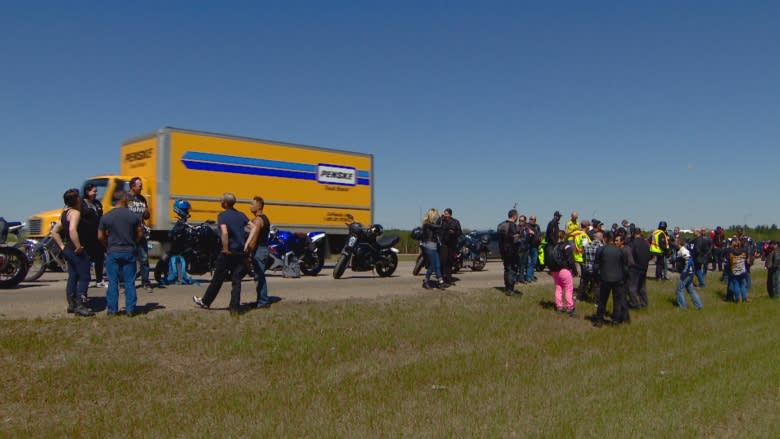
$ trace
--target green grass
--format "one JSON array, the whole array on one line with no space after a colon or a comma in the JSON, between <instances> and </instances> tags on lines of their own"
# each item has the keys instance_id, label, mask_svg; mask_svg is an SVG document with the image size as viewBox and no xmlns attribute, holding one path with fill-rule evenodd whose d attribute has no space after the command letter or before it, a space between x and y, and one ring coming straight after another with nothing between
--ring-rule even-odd
<instances>
[{"instance_id":1,"label":"green grass","mask_svg":"<svg viewBox=\"0 0 780 439\"><path fill-rule=\"evenodd\" d=\"M649 282L651 307L633 314L631 326L594 329L584 318L574 319L550 311L551 285L529 287L521 298L508 298L494 290L470 292L427 292L417 297L390 300L307 304L279 304L267 311L255 311L234 319L222 312L156 312L136 318L0 320L0 437L334 437L777 437L780 433L780 375L777 332L780 304L764 296L765 272L756 273L751 303L740 305L722 302L723 287L712 273L703 294L704 311L680 310L672 305L674 284ZM579 303L579 314L588 314L593 305Z\"/></svg>"}]
</instances>

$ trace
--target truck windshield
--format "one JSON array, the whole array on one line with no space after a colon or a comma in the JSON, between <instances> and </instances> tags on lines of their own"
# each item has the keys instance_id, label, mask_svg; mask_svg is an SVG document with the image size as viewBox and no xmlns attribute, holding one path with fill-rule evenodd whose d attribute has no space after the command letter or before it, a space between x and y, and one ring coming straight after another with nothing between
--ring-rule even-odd
<instances>
[{"instance_id":1,"label":"truck windshield","mask_svg":"<svg viewBox=\"0 0 780 439\"><path fill-rule=\"evenodd\" d=\"M91 184L95 185L97 189L97 194L96 198L102 202L104 199L105 192L108 186L108 178L98 178L96 179L90 179L85 182L83 187L86 187L86 185Z\"/></svg>"},{"instance_id":2,"label":"truck windshield","mask_svg":"<svg viewBox=\"0 0 780 439\"><path fill-rule=\"evenodd\" d=\"M116 179L115 181L114 192L118 190L122 190L126 192L129 192L130 186L129 182L121 179ZM114 199L113 192L112 194L111 203L112 207L116 205L116 200Z\"/></svg>"}]
</instances>

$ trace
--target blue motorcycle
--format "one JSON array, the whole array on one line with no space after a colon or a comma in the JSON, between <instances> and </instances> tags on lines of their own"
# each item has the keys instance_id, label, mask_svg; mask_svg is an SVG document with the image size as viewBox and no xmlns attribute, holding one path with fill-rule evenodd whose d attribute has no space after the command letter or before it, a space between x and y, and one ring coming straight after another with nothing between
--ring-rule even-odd
<instances>
[{"instance_id":1,"label":"blue motorcycle","mask_svg":"<svg viewBox=\"0 0 780 439\"><path fill-rule=\"evenodd\" d=\"M302 274L309 276L316 276L324 267L326 232L316 231L306 233L280 230L272 227L270 232L268 245L269 255L265 262L266 271L283 271L286 276L297 277L299 269Z\"/></svg>"}]
</instances>

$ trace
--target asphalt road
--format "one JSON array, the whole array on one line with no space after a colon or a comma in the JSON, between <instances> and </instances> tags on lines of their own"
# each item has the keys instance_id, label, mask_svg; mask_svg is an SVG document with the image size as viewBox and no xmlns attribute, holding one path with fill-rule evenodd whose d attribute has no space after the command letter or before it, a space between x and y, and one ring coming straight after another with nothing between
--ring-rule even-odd
<instances>
[{"instance_id":1,"label":"asphalt road","mask_svg":"<svg viewBox=\"0 0 780 439\"><path fill-rule=\"evenodd\" d=\"M285 279L279 274L272 273L268 275L269 295L279 300L272 306L284 306L297 303L357 299L362 300L374 300L396 296L411 296L421 294L443 293L437 290L426 290L422 288L422 276L411 275L413 262L402 262L392 277L380 278L372 272L353 272L348 269L342 278L337 280L332 278L332 266L326 266L319 276ZM0 319L29 318L58 318L69 316L66 312L65 287L66 274L46 272L37 282L22 283L17 289L0 290ZM196 309L191 299L193 295L202 296L210 278L199 278L200 285L177 285L154 289L153 294L138 290L138 304L140 312L158 313ZM479 289L501 287L503 283L503 267L500 261L490 261L483 271L473 272L467 269L455 275L460 279L455 286L445 289L444 293L456 293ZM97 310L105 310L105 288L89 288L90 306ZM212 310L227 309L230 293L230 283L226 281L212 306ZM247 303L256 299L254 281L247 277L242 286L242 302ZM550 276L545 273L539 273L539 282L552 283ZM120 294L120 310L125 300Z\"/></svg>"}]
</instances>

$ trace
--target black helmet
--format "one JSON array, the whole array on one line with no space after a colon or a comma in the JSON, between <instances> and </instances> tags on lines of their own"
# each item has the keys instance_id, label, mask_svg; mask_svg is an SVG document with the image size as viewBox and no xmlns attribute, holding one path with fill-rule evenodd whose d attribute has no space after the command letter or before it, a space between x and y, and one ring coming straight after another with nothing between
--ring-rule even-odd
<instances>
[{"instance_id":1,"label":"black helmet","mask_svg":"<svg viewBox=\"0 0 780 439\"><path fill-rule=\"evenodd\" d=\"M375 224L370 227L370 232L375 236L381 236L383 232L383 226L379 224Z\"/></svg>"},{"instance_id":2,"label":"black helmet","mask_svg":"<svg viewBox=\"0 0 780 439\"><path fill-rule=\"evenodd\" d=\"M665 230L667 227L667 222L665 221L660 221L658 227L660 229Z\"/></svg>"}]
</instances>

